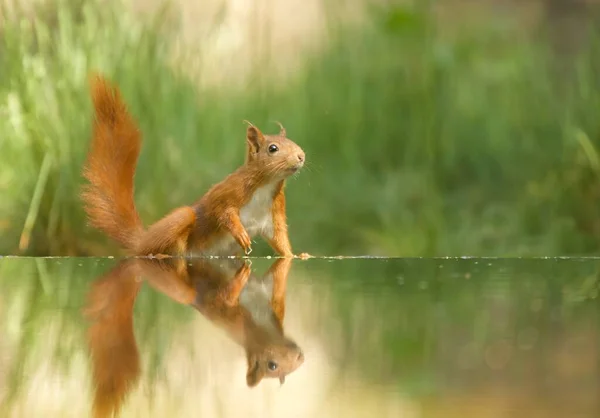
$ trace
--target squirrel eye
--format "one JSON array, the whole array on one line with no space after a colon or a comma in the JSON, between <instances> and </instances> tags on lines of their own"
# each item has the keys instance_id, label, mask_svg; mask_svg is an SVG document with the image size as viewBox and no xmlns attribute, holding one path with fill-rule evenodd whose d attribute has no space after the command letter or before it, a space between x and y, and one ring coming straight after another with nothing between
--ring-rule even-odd
<instances>
[{"instance_id":1,"label":"squirrel eye","mask_svg":"<svg viewBox=\"0 0 600 418\"><path fill-rule=\"evenodd\" d=\"M272 361L269 361L268 364L268 368L272 371L276 370L277 368L278 367L276 363Z\"/></svg>"},{"instance_id":2,"label":"squirrel eye","mask_svg":"<svg viewBox=\"0 0 600 418\"><path fill-rule=\"evenodd\" d=\"M278 147L274 144L270 144L272 145L269 145L268 149L269 153L274 153L278 151Z\"/></svg>"}]
</instances>

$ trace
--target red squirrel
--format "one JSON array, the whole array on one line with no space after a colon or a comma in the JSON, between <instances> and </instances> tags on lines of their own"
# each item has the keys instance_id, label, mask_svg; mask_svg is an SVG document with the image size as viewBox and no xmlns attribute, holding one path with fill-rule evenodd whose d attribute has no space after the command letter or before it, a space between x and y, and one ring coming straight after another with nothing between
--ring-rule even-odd
<instances>
[{"instance_id":1,"label":"red squirrel","mask_svg":"<svg viewBox=\"0 0 600 418\"><path fill-rule=\"evenodd\" d=\"M304 363L304 354L300 347L284 333L283 324L285 313L286 286L292 260L288 258L277 259L264 276L260 277L251 274L250 263L237 259L215 260L195 257L192 262L185 264L175 260L138 259L138 264L149 284L174 300L191 306L213 323L224 330L231 339L244 348L247 361L246 383L250 387L256 386L264 378L276 378L283 384L287 375L294 371Z\"/></svg>"},{"instance_id":2,"label":"red squirrel","mask_svg":"<svg viewBox=\"0 0 600 418\"><path fill-rule=\"evenodd\" d=\"M252 276L250 266L242 260L193 258L191 263L177 264L178 259L160 259L128 258L97 279L91 287L84 313L91 322L87 335L92 365L94 390L92 410L95 418L118 415L127 395L137 384L141 372L140 359L133 326L133 311L135 300L142 284L137 278L142 277L154 288L176 302L193 307L212 323L225 331L233 341L243 347L247 361L246 382L249 388L255 387L265 378L277 378L283 385L286 376L298 369L304 362L304 354L300 347L284 333L283 325L285 306L286 285L292 259L282 258L275 261L267 273L262 277Z\"/></svg>"},{"instance_id":3,"label":"red squirrel","mask_svg":"<svg viewBox=\"0 0 600 418\"><path fill-rule=\"evenodd\" d=\"M236 242L248 256L252 250L252 238L261 235L276 253L284 257L294 257L288 235L286 217L285 180L301 169L305 162L305 154L301 147L288 138L284 127L280 124L280 132L276 135L265 135L255 126L248 122L246 137L247 146L245 163L220 182L214 185L195 203L175 209L145 230L135 206L134 197L134 176L142 142L140 131L122 98L119 88L111 85L101 74L91 78L91 93L95 115L90 151L83 169L83 177L90 183L83 186L81 195L89 224L105 233L134 255L140 256L155 255L234 255ZM299 258L308 258L309 254L303 253Z\"/></svg>"}]
</instances>

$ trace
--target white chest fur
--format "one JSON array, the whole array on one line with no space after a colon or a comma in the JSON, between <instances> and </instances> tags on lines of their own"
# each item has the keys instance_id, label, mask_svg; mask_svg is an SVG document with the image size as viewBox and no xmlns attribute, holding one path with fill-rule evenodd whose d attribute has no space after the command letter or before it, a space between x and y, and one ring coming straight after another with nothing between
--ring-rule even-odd
<instances>
[{"instance_id":1,"label":"white chest fur","mask_svg":"<svg viewBox=\"0 0 600 418\"><path fill-rule=\"evenodd\" d=\"M241 222L249 235L253 238L260 233L272 238L274 232L273 227L272 211L271 210L276 184L269 184L257 189L246 205L241 208L239 214ZM230 255L233 249L237 249L239 246L231 234L227 233L222 238L217 241L212 243L210 249L200 252L194 252L193 255Z\"/></svg>"},{"instance_id":2,"label":"white chest fur","mask_svg":"<svg viewBox=\"0 0 600 418\"><path fill-rule=\"evenodd\" d=\"M240 305L247 309L256 324L266 330L277 333L279 332L273 317L273 311L271 305L271 300L273 292L273 274L269 273L263 277L259 277L253 274L249 278L242 290L239 297L239 301ZM234 277L241 264L227 261L219 263L215 262L219 269L221 269L230 280Z\"/></svg>"},{"instance_id":3,"label":"white chest fur","mask_svg":"<svg viewBox=\"0 0 600 418\"><path fill-rule=\"evenodd\" d=\"M266 330L277 333L278 331L273 316L273 311L271 305L271 300L273 289L273 276L270 274L263 278L252 277L248 280L241 293L239 299L240 304L247 309L255 323Z\"/></svg>"},{"instance_id":4,"label":"white chest fur","mask_svg":"<svg viewBox=\"0 0 600 418\"><path fill-rule=\"evenodd\" d=\"M251 237L257 234L263 234L271 237L273 234L273 222L271 209L276 184L269 184L257 189L248 203L240 209L240 218L242 223Z\"/></svg>"}]
</instances>

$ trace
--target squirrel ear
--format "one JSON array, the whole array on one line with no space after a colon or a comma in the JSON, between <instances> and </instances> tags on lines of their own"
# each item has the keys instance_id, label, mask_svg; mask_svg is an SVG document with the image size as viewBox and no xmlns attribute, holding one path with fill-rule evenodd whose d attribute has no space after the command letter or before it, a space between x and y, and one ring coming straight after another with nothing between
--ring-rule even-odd
<instances>
[{"instance_id":1,"label":"squirrel ear","mask_svg":"<svg viewBox=\"0 0 600 418\"><path fill-rule=\"evenodd\" d=\"M248 387L255 387L261 381L264 376L264 372L260 369L258 361L249 361L248 370L247 369L246 379Z\"/></svg>"},{"instance_id":2,"label":"squirrel ear","mask_svg":"<svg viewBox=\"0 0 600 418\"><path fill-rule=\"evenodd\" d=\"M245 121L249 125L247 129L246 139L249 145L254 152L258 152L260 148L264 141L264 137L261 131L256 127L249 122Z\"/></svg>"}]
</instances>

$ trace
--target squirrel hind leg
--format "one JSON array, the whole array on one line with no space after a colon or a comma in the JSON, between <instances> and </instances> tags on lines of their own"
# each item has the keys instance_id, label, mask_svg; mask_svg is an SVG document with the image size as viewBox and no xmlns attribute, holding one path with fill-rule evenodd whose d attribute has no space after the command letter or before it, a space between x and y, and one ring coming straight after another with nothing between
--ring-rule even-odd
<instances>
[{"instance_id":1,"label":"squirrel hind leg","mask_svg":"<svg viewBox=\"0 0 600 418\"><path fill-rule=\"evenodd\" d=\"M142 236L136 251L137 255L143 255L163 253L175 253L180 256L185 253L187 249L187 241L192 229L195 224L196 218L194 210L188 206L184 206L174 210L158 221L147 229Z\"/></svg>"}]
</instances>

